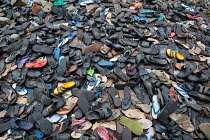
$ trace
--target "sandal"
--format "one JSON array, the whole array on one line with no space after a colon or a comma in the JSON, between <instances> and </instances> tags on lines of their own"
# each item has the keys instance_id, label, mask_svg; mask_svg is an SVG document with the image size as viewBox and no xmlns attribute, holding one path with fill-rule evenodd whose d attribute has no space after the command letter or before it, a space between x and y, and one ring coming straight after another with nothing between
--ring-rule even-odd
<instances>
[{"instance_id":1,"label":"sandal","mask_svg":"<svg viewBox=\"0 0 210 140\"><path fill-rule=\"evenodd\" d=\"M69 89L75 85L75 82L72 81L72 82L63 83L60 87L58 87L54 90L54 94L57 95L64 93L65 91Z\"/></svg>"},{"instance_id":2,"label":"sandal","mask_svg":"<svg viewBox=\"0 0 210 140\"><path fill-rule=\"evenodd\" d=\"M143 101L140 100L136 97L138 96L132 95L131 98L132 103L135 107L140 109L146 113L149 113L151 111L151 107Z\"/></svg>"},{"instance_id":3,"label":"sandal","mask_svg":"<svg viewBox=\"0 0 210 140\"><path fill-rule=\"evenodd\" d=\"M202 106L201 106L198 104L196 102L193 98L189 97L190 98L180 96L179 94L178 97L178 98L181 103L185 104L191 108L197 111L201 111L202 110Z\"/></svg>"},{"instance_id":4,"label":"sandal","mask_svg":"<svg viewBox=\"0 0 210 140\"><path fill-rule=\"evenodd\" d=\"M168 56L175 58L179 60L184 60L184 56L180 53L177 51L169 49L167 49L166 52Z\"/></svg>"},{"instance_id":5,"label":"sandal","mask_svg":"<svg viewBox=\"0 0 210 140\"><path fill-rule=\"evenodd\" d=\"M66 104L59 110L56 112L57 114L64 115L70 113L73 108L77 105L78 98L76 97L72 97L74 98L70 98L66 100Z\"/></svg>"},{"instance_id":6,"label":"sandal","mask_svg":"<svg viewBox=\"0 0 210 140\"><path fill-rule=\"evenodd\" d=\"M104 108L99 108L101 109L95 109L97 110L87 112L86 115L87 119L90 120L98 120L106 118L109 118L112 114L111 110L107 108L108 109Z\"/></svg>"},{"instance_id":7,"label":"sandal","mask_svg":"<svg viewBox=\"0 0 210 140\"><path fill-rule=\"evenodd\" d=\"M121 117L120 118L119 123L125 126L130 129L133 133L139 136L142 135L143 131L142 125L138 122L130 119L124 116L123 116Z\"/></svg>"},{"instance_id":8,"label":"sandal","mask_svg":"<svg viewBox=\"0 0 210 140\"><path fill-rule=\"evenodd\" d=\"M47 59L40 57L40 58L35 60L31 63L27 63L26 62L25 67L30 68L40 68L46 65L47 63Z\"/></svg>"},{"instance_id":9,"label":"sandal","mask_svg":"<svg viewBox=\"0 0 210 140\"><path fill-rule=\"evenodd\" d=\"M6 101L4 102L10 105L14 103L15 103L15 102L17 99L17 94L15 90L9 85L8 84L4 84L1 86L1 90L3 91L3 94L1 94L1 98L4 100L0 103L4 103L2 102Z\"/></svg>"},{"instance_id":10,"label":"sandal","mask_svg":"<svg viewBox=\"0 0 210 140\"><path fill-rule=\"evenodd\" d=\"M179 127L183 129L184 131L189 132L193 132L195 129L190 120L190 117L186 116L188 115L181 114L177 114L173 113L170 115L168 116L179 125Z\"/></svg>"},{"instance_id":11,"label":"sandal","mask_svg":"<svg viewBox=\"0 0 210 140\"><path fill-rule=\"evenodd\" d=\"M160 70L152 70L156 75L160 81L161 82L167 85L171 85L172 83L171 79L170 81L170 76L166 73L164 72L166 71Z\"/></svg>"},{"instance_id":12,"label":"sandal","mask_svg":"<svg viewBox=\"0 0 210 140\"><path fill-rule=\"evenodd\" d=\"M189 75L196 69L197 65L194 63L187 63L186 65L182 66L181 70L180 71L177 75L177 76L181 78L185 78Z\"/></svg>"},{"instance_id":13,"label":"sandal","mask_svg":"<svg viewBox=\"0 0 210 140\"><path fill-rule=\"evenodd\" d=\"M188 76L187 79L192 82L205 82L209 80L209 77L206 75L200 72L195 73L193 75L193 73Z\"/></svg>"},{"instance_id":14,"label":"sandal","mask_svg":"<svg viewBox=\"0 0 210 140\"><path fill-rule=\"evenodd\" d=\"M203 86L199 86L195 89L198 91L203 94L210 95L210 87Z\"/></svg>"}]
</instances>

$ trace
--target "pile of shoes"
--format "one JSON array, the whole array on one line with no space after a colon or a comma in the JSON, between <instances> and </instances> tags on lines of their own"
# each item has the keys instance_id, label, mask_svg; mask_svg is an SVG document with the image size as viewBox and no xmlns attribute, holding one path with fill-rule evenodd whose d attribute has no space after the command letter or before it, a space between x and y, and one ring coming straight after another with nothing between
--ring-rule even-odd
<instances>
[{"instance_id":1,"label":"pile of shoes","mask_svg":"<svg viewBox=\"0 0 210 140\"><path fill-rule=\"evenodd\" d=\"M67 140L71 139L86 140L162 140L166 139L185 140L210 140L210 82L210 2L206 0L182 0L178 1L146 0L138 1L124 0L16 0L0 0L0 140L12 139L33 140L39 139L46 140Z\"/></svg>"}]
</instances>

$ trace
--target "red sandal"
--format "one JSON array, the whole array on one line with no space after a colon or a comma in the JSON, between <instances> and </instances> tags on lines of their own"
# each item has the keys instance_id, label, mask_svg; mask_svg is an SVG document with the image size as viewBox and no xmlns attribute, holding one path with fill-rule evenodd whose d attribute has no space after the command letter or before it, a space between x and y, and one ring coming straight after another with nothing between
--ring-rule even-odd
<instances>
[{"instance_id":1,"label":"red sandal","mask_svg":"<svg viewBox=\"0 0 210 140\"><path fill-rule=\"evenodd\" d=\"M26 62L25 67L30 68L40 68L46 65L47 63L47 59L45 59L41 57L41 58L35 60L31 63L27 63Z\"/></svg>"}]
</instances>

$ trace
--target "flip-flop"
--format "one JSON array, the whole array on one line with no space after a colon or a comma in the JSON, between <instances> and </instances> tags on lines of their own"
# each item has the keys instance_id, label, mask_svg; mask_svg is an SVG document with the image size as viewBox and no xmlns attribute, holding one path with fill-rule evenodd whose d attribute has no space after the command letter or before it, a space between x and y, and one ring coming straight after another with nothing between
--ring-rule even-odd
<instances>
[{"instance_id":1,"label":"flip-flop","mask_svg":"<svg viewBox=\"0 0 210 140\"><path fill-rule=\"evenodd\" d=\"M128 109L126 110L121 110L126 117L137 119L145 119L146 118L145 113L142 112L138 109Z\"/></svg>"},{"instance_id":2,"label":"flip-flop","mask_svg":"<svg viewBox=\"0 0 210 140\"><path fill-rule=\"evenodd\" d=\"M157 117L160 112L160 104L158 100L158 96L157 95L153 95L152 102L152 117L155 119L157 119Z\"/></svg>"},{"instance_id":3,"label":"flip-flop","mask_svg":"<svg viewBox=\"0 0 210 140\"><path fill-rule=\"evenodd\" d=\"M88 101L84 96L80 96L78 100L78 105L83 114L84 114L85 116L88 111L90 107L90 103Z\"/></svg>"},{"instance_id":4,"label":"flip-flop","mask_svg":"<svg viewBox=\"0 0 210 140\"><path fill-rule=\"evenodd\" d=\"M33 92L33 95L35 99L41 102L45 105L50 105L52 100L47 96L42 93L38 88L35 88Z\"/></svg>"},{"instance_id":5,"label":"flip-flop","mask_svg":"<svg viewBox=\"0 0 210 140\"><path fill-rule=\"evenodd\" d=\"M113 140L117 140L114 136L110 135L109 131L105 128L103 127L99 127L97 130L98 135L104 140L108 140L112 139Z\"/></svg>"},{"instance_id":6,"label":"flip-flop","mask_svg":"<svg viewBox=\"0 0 210 140\"><path fill-rule=\"evenodd\" d=\"M117 89L113 87L109 87L111 88L107 88L109 89L107 90L113 101L115 106L118 107L119 107L121 106L121 102L119 97Z\"/></svg>"},{"instance_id":7,"label":"flip-flop","mask_svg":"<svg viewBox=\"0 0 210 140\"><path fill-rule=\"evenodd\" d=\"M172 84L172 85L175 89L175 90L179 91L177 92L179 93L183 96L188 98L189 96L187 91L185 91L185 89L181 86L176 84Z\"/></svg>"},{"instance_id":8,"label":"flip-flop","mask_svg":"<svg viewBox=\"0 0 210 140\"><path fill-rule=\"evenodd\" d=\"M116 123L117 122L113 121L107 122L104 121L100 122L93 124L92 128L90 129L95 130L99 127L102 126L104 126L102 127L108 128L112 130L116 131L117 128Z\"/></svg>"},{"instance_id":9,"label":"flip-flop","mask_svg":"<svg viewBox=\"0 0 210 140\"><path fill-rule=\"evenodd\" d=\"M130 108L131 102L131 91L130 87L126 86L124 88L124 96L122 102L122 109L124 110L128 110L126 109Z\"/></svg>"},{"instance_id":10,"label":"flip-flop","mask_svg":"<svg viewBox=\"0 0 210 140\"><path fill-rule=\"evenodd\" d=\"M77 105L78 98L76 97L72 97L74 98L70 98L66 100L66 104L56 112L57 114L64 115L70 113L73 108Z\"/></svg>"},{"instance_id":11,"label":"flip-flop","mask_svg":"<svg viewBox=\"0 0 210 140\"><path fill-rule=\"evenodd\" d=\"M138 122L130 119L124 116L120 117L119 123L127 127L135 134L139 136L142 135L143 131L142 125Z\"/></svg>"},{"instance_id":12,"label":"flip-flop","mask_svg":"<svg viewBox=\"0 0 210 140\"><path fill-rule=\"evenodd\" d=\"M140 100L136 97L138 96L132 95L131 98L132 103L135 107L140 109L146 113L149 113L151 110L151 106L150 106L143 101Z\"/></svg>"},{"instance_id":13,"label":"flip-flop","mask_svg":"<svg viewBox=\"0 0 210 140\"><path fill-rule=\"evenodd\" d=\"M44 118L40 112L33 112L32 117L34 121L39 127L42 132L46 135L50 135L52 132L52 128L53 130L52 125L48 120Z\"/></svg>"}]
</instances>

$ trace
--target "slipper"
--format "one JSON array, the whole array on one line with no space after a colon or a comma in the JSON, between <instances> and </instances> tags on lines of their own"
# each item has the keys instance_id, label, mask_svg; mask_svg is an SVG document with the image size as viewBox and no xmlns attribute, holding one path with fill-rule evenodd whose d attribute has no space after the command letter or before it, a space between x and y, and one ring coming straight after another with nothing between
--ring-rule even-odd
<instances>
[{"instance_id":1,"label":"slipper","mask_svg":"<svg viewBox=\"0 0 210 140\"><path fill-rule=\"evenodd\" d=\"M188 94L187 90L186 92L185 89L181 86L176 84L172 84L172 85L175 89L175 90L179 91L177 92L179 93L183 96L185 97L189 97Z\"/></svg>"},{"instance_id":2,"label":"slipper","mask_svg":"<svg viewBox=\"0 0 210 140\"><path fill-rule=\"evenodd\" d=\"M99 127L103 127L116 131L117 128L116 123L117 122L113 121L108 122L104 121L105 122L100 122L93 124L92 128L90 129L95 130Z\"/></svg>"},{"instance_id":3,"label":"slipper","mask_svg":"<svg viewBox=\"0 0 210 140\"><path fill-rule=\"evenodd\" d=\"M114 136L110 135L109 131L107 131L107 129L103 127L98 127L97 132L100 137L104 140L117 140Z\"/></svg>"},{"instance_id":4,"label":"slipper","mask_svg":"<svg viewBox=\"0 0 210 140\"><path fill-rule=\"evenodd\" d=\"M111 49L111 47L108 47L108 46L104 44L100 49L100 52L104 54L107 54Z\"/></svg>"},{"instance_id":5,"label":"slipper","mask_svg":"<svg viewBox=\"0 0 210 140\"><path fill-rule=\"evenodd\" d=\"M31 63L27 63L26 62L25 67L30 68L40 68L46 65L47 63L47 59L41 58L40 56L40 58L35 60Z\"/></svg>"},{"instance_id":6,"label":"slipper","mask_svg":"<svg viewBox=\"0 0 210 140\"><path fill-rule=\"evenodd\" d=\"M179 94L178 97L178 98L181 103L185 104L191 108L197 111L201 111L202 110L202 106L201 106L198 104L196 102L193 98L189 97L190 98L180 96Z\"/></svg>"},{"instance_id":7,"label":"slipper","mask_svg":"<svg viewBox=\"0 0 210 140\"><path fill-rule=\"evenodd\" d=\"M100 60L102 61L99 61L97 62L99 66L106 67L110 67L114 65L114 63L110 61Z\"/></svg>"},{"instance_id":8,"label":"slipper","mask_svg":"<svg viewBox=\"0 0 210 140\"><path fill-rule=\"evenodd\" d=\"M152 117L155 119L157 119L157 117L160 112L160 104L158 100L158 96L157 95L153 95L152 102Z\"/></svg>"},{"instance_id":9,"label":"slipper","mask_svg":"<svg viewBox=\"0 0 210 140\"><path fill-rule=\"evenodd\" d=\"M51 136L57 135L62 133L69 128L69 120L67 119L63 119L62 121L56 124L53 124L53 134L52 132Z\"/></svg>"},{"instance_id":10,"label":"slipper","mask_svg":"<svg viewBox=\"0 0 210 140\"><path fill-rule=\"evenodd\" d=\"M44 108L43 112L42 110L42 115L44 116L48 116L52 114L62 107L65 103L65 100L63 96L53 96L55 97L51 98L53 103L50 105Z\"/></svg>"},{"instance_id":11,"label":"slipper","mask_svg":"<svg viewBox=\"0 0 210 140\"><path fill-rule=\"evenodd\" d=\"M151 63L153 63L159 65L164 66L168 64L168 61L165 59L160 58L152 55L146 55L145 58Z\"/></svg>"},{"instance_id":12,"label":"slipper","mask_svg":"<svg viewBox=\"0 0 210 140\"><path fill-rule=\"evenodd\" d=\"M54 90L54 94L57 95L64 93L65 91L69 89L75 85L75 82L72 81L72 82L63 83L60 87L58 87Z\"/></svg>"},{"instance_id":13,"label":"slipper","mask_svg":"<svg viewBox=\"0 0 210 140\"><path fill-rule=\"evenodd\" d=\"M40 112L34 112L32 115L32 117L34 121L39 127L40 130L46 135L50 135L52 132L52 125L48 120L44 118Z\"/></svg>"},{"instance_id":14,"label":"slipper","mask_svg":"<svg viewBox=\"0 0 210 140\"><path fill-rule=\"evenodd\" d=\"M51 114L53 115L51 115L48 117L45 118L51 123L56 124L61 122L65 119L67 119L67 115Z\"/></svg>"},{"instance_id":15,"label":"slipper","mask_svg":"<svg viewBox=\"0 0 210 140\"><path fill-rule=\"evenodd\" d=\"M170 115L168 116L179 125L179 127L183 129L184 131L189 132L193 132L195 129L190 120L190 117L186 116L188 115L181 114L177 114L173 113Z\"/></svg>"},{"instance_id":16,"label":"slipper","mask_svg":"<svg viewBox=\"0 0 210 140\"><path fill-rule=\"evenodd\" d=\"M90 107L90 103L88 101L84 96L80 96L78 100L78 104L79 108L82 112L85 116L88 111Z\"/></svg>"},{"instance_id":17,"label":"slipper","mask_svg":"<svg viewBox=\"0 0 210 140\"><path fill-rule=\"evenodd\" d=\"M135 120L141 124L143 129L147 129L151 128L153 124L151 123L153 122L147 119L142 119L138 120Z\"/></svg>"},{"instance_id":18,"label":"slipper","mask_svg":"<svg viewBox=\"0 0 210 140\"><path fill-rule=\"evenodd\" d=\"M23 130L27 130L27 131L32 129L34 127L34 123L32 121L28 121L20 118L14 117L10 119L10 126L12 129Z\"/></svg>"},{"instance_id":19,"label":"slipper","mask_svg":"<svg viewBox=\"0 0 210 140\"><path fill-rule=\"evenodd\" d=\"M172 84L172 80L171 82L170 77L165 71L161 70L152 70L156 75L161 82L167 85L171 85Z\"/></svg>"},{"instance_id":20,"label":"slipper","mask_svg":"<svg viewBox=\"0 0 210 140\"><path fill-rule=\"evenodd\" d=\"M95 79L105 83L107 82L107 77L105 75L99 74L94 74Z\"/></svg>"},{"instance_id":21,"label":"slipper","mask_svg":"<svg viewBox=\"0 0 210 140\"><path fill-rule=\"evenodd\" d=\"M126 110L121 110L126 117L137 119L145 119L146 118L145 113L142 112L138 109L128 109Z\"/></svg>"},{"instance_id":22,"label":"slipper","mask_svg":"<svg viewBox=\"0 0 210 140\"><path fill-rule=\"evenodd\" d=\"M194 140L194 137L188 133L186 133L182 135L183 140Z\"/></svg>"},{"instance_id":23,"label":"slipper","mask_svg":"<svg viewBox=\"0 0 210 140\"><path fill-rule=\"evenodd\" d=\"M210 87L204 86L199 86L195 89L198 91L200 92L198 93L207 94L205 95L210 95Z\"/></svg>"},{"instance_id":24,"label":"slipper","mask_svg":"<svg viewBox=\"0 0 210 140\"><path fill-rule=\"evenodd\" d=\"M157 118L160 122L162 122L166 121L170 114L174 113L178 107L177 104L177 102L173 101L171 101L167 103L158 115Z\"/></svg>"},{"instance_id":25,"label":"slipper","mask_svg":"<svg viewBox=\"0 0 210 140\"><path fill-rule=\"evenodd\" d=\"M0 61L1 66L0 67L0 74L2 74L5 70L6 69L5 66L5 61L6 60L2 59Z\"/></svg>"},{"instance_id":26,"label":"slipper","mask_svg":"<svg viewBox=\"0 0 210 140\"><path fill-rule=\"evenodd\" d=\"M37 87L36 84L36 80L34 79L29 79L25 81L25 86L28 88L32 89Z\"/></svg>"},{"instance_id":27,"label":"slipper","mask_svg":"<svg viewBox=\"0 0 210 140\"><path fill-rule=\"evenodd\" d=\"M97 110L90 111L86 113L86 116L88 120L97 120L107 118L109 118L112 114L111 110L107 108L101 108L99 109L95 109Z\"/></svg>"},{"instance_id":28,"label":"slipper","mask_svg":"<svg viewBox=\"0 0 210 140\"><path fill-rule=\"evenodd\" d=\"M41 102L45 105L50 105L52 100L47 96L42 93L38 88L35 88L33 92L33 95L35 99Z\"/></svg>"},{"instance_id":29,"label":"slipper","mask_svg":"<svg viewBox=\"0 0 210 140\"><path fill-rule=\"evenodd\" d=\"M57 114L64 115L70 113L73 108L77 105L78 98L76 97L72 97L74 98L70 98L66 100L66 104L56 112Z\"/></svg>"},{"instance_id":30,"label":"slipper","mask_svg":"<svg viewBox=\"0 0 210 140\"><path fill-rule=\"evenodd\" d=\"M193 73L188 76L187 77L188 80L192 82L205 82L209 80L209 77L206 75L200 72L196 72L198 73Z\"/></svg>"},{"instance_id":31,"label":"slipper","mask_svg":"<svg viewBox=\"0 0 210 140\"><path fill-rule=\"evenodd\" d=\"M47 46L48 45L34 45L32 48L33 51L39 53L48 54L52 54L53 53L53 49L52 48Z\"/></svg>"},{"instance_id":32,"label":"slipper","mask_svg":"<svg viewBox=\"0 0 210 140\"><path fill-rule=\"evenodd\" d=\"M82 53L85 54L88 52L96 52L100 51L101 45L101 44L96 43L94 44L93 44L82 49Z\"/></svg>"},{"instance_id":33,"label":"slipper","mask_svg":"<svg viewBox=\"0 0 210 140\"><path fill-rule=\"evenodd\" d=\"M103 119L100 121L112 121L117 119L117 117L118 119L121 114L120 110L118 109L111 109L112 115L104 120Z\"/></svg>"},{"instance_id":34,"label":"slipper","mask_svg":"<svg viewBox=\"0 0 210 140\"><path fill-rule=\"evenodd\" d=\"M6 101L4 102L10 105L14 103L15 103L15 102L17 99L17 95L18 95L14 89L8 84L3 84L1 87L1 89L3 93L2 92L1 97L3 97L2 100L2 102Z\"/></svg>"},{"instance_id":35,"label":"slipper","mask_svg":"<svg viewBox=\"0 0 210 140\"><path fill-rule=\"evenodd\" d=\"M76 71L78 67L77 64L73 64L75 65L72 65L68 68L67 69L65 75L66 76L70 75L72 72Z\"/></svg>"},{"instance_id":36,"label":"slipper","mask_svg":"<svg viewBox=\"0 0 210 140\"><path fill-rule=\"evenodd\" d=\"M14 106L9 106L9 108L8 108L6 113L5 113L4 117L10 117L19 116L23 113L25 109L25 105L18 105L18 104Z\"/></svg>"},{"instance_id":37,"label":"slipper","mask_svg":"<svg viewBox=\"0 0 210 140\"><path fill-rule=\"evenodd\" d=\"M98 86L100 82L101 81L99 81L95 79L92 79L89 81L88 82L86 85L86 89L89 91L93 89L93 88Z\"/></svg>"},{"instance_id":38,"label":"slipper","mask_svg":"<svg viewBox=\"0 0 210 140\"><path fill-rule=\"evenodd\" d=\"M184 56L180 53L177 51L169 49L167 49L166 52L168 56L175 58L179 60L184 60Z\"/></svg>"},{"instance_id":39,"label":"slipper","mask_svg":"<svg viewBox=\"0 0 210 140\"><path fill-rule=\"evenodd\" d=\"M180 71L177 75L177 76L181 78L185 78L189 75L196 69L197 65L194 63L187 63L186 65L182 66L181 70Z\"/></svg>"},{"instance_id":40,"label":"slipper","mask_svg":"<svg viewBox=\"0 0 210 140\"><path fill-rule=\"evenodd\" d=\"M201 123L199 126L199 128L208 140L210 139L210 132L209 131L210 123Z\"/></svg>"},{"instance_id":41,"label":"slipper","mask_svg":"<svg viewBox=\"0 0 210 140\"><path fill-rule=\"evenodd\" d=\"M126 82L127 80L128 82L128 77L124 74L120 68L116 67L114 67L113 72L121 79Z\"/></svg>"},{"instance_id":42,"label":"slipper","mask_svg":"<svg viewBox=\"0 0 210 140\"><path fill-rule=\"evenodd\" d=\"M150 106L143 101L140 100L136 97L138 96L132 95L131 98L132 103L136 108L140 109L146 113L149 113L151 110L151 106Z\"/></svg>"},{"instance_id":43,"label":"slipper","mask_svg":"<svg viewBox=\"0 0 210 140\"><path fill-rule=\"evenodd\" d=\"M123 116L121 117L120 118L119 123L125 126L129 129L135 134L139 136L142 135L143 131L142 125L138 122L130 119L124 116Z\"/></svg>"},{"instance_id":44,"label":"slipper","mask_svg":"<svg viewBox=\"0 0 210 140\"><path fill-rule=\"evenodd\" d=\"M122 140L132 140L132 134L130 130L126 127L123 128L122 136Z\"/></svg>"},{"instance_id":45,"label":"slipper","mask_svg":"<svg viewBox=\"0 0 210 140\"><path fill-rule=\"evenodd\" d=\"M71 90L72 95L79 98L79 97L83 96L84 97L89 101L91 101L95 99L95 95L94 92L86 90L87 89L83 89L73 88Z\"/></svg>"},{"instance_id":46,"label":"slipper","mask_svg":"<svg viewBox=\"0 0 210 140\"><path fill-rule=\"evenodd\" d=\"M115 107L120 107L121 105L121 101L119 97L117 89L113 87L110 87L110 89L109 87L107 91L108 93L111 97L114 103Z\"/></svg>"},{"instance_id":47,"label":"slipper","mask_svg":"<svg viewBox=\"0 0 210 140\"><path fill-rule=\"evenodd\" d=\"M14 83L12 86L16 91L19 95L23 95L27 94L27 91L24 86L22 89L16 89L16 85L18 84Z\"/></svg>"},{"instance_id":48,"label":"slipper","mask_svg":"<svg viewBox=\"0 0 210 140\"><path fill-rule=\"evenodd\" d=\"M131 88L127 86L125 86L124 89L124 96L122 102L122 106L121 106L123 110L126 110L130 108L131 102Z\"/></svg>"}]
</instances>

